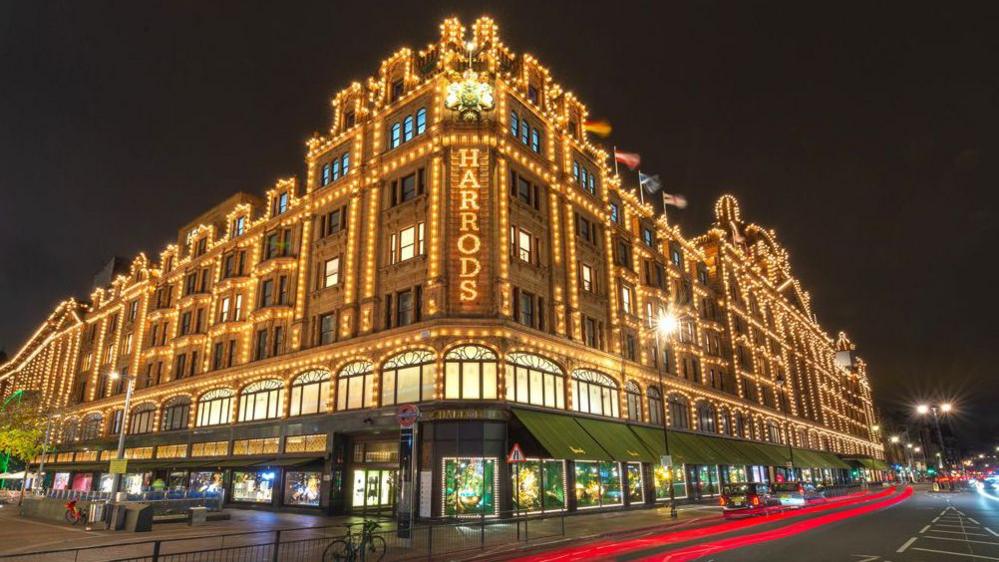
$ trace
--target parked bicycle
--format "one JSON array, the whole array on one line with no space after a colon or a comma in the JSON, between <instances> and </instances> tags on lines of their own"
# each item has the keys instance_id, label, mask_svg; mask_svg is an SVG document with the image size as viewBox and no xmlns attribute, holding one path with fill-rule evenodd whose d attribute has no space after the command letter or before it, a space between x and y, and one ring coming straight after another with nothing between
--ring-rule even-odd
<instances>
[{"instance_id":1,"label":"parked bicycle","mask_svg":"<svg viewBox=\"0 0 999 562\"><path fill-rule=\"evenodd\" d=\"M323 562L378 562L385 556L387 548L385 538L373 534L374 530L381 526L376 522L368 520L361 523L355 523L347 524L348 531L346 535L332 542L324 551ZM363 525L360 533L353 533L349 530L356 525Z\"/></svg>"},{"instance_id":2,"label":"parked bicycle","mask_svg":"<svg viewBox=\"0 0 999 562\"><path fill-rule=\"evenodd\" d=\"M81 521L85 523L87 517L85 512L81 509L77 507L77 500L71 500L65 504L66 511L65 516L66 521L74 525L78 524Z\"/></svg>"}]
</instances>

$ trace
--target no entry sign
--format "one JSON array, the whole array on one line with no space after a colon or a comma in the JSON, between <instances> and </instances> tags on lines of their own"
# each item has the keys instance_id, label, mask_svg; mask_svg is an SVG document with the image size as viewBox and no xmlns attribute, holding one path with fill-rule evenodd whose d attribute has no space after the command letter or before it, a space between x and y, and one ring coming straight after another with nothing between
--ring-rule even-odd
<instances>
[{"instance_id":1,"label":"no entry sign","mask_svg":"<svg viewBox=\"0 0 999 562\"><path fill-rule=\"evenodd\" d=\"M417 406L412 404L406 404L398 407L396 418L401 428L411 428L419 417L419 411Z\"/></svg>"}]
</instances>

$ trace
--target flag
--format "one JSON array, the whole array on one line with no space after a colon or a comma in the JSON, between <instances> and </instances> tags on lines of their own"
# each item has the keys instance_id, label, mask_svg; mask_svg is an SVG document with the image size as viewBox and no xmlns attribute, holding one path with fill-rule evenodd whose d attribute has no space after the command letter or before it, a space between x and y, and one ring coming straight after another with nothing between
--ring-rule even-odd
<instances>
[{"instance_id":1,"label":"flag","mask_svg":"<svg viewBox=\"0 0 999 562\"><path fill-rule=\"evenodd\" d=\"M586 120L583 125L583 129L601 137L606 137L610 135L612 130L612 127L609 121L605 120Z\"/></svg>"},{"instance_id":2,"label":"flag","mask_svg":"<svg viewBox=\"0 0 999 562\"><path fill-rule=\"evenodd\" d=\"M632 170L636 169L640 164L641 159L640 154L636 153L620 152L615 148L614 151L614 157L616 161L625 165Z\"/></svg>"},{"instance_id":3,"label":"flag","mask_svg":"<svg viewBox=\"0 0 999 562\"><path fill-rule=\"evenodd\" d=\"M659 191L662 187L661 181L658 175L649 175L639 172L639 180L641 187L651 194Z\"/></svg>"},{"instance_id":4,"label":"flag","mask_svg":"<svg viewBox=\"0 0 999 562\"><path fill-rule=\"evenodd\" d=\"M674 195L674 194L663 193L663 199L664 205L670 205L682 209L687 206L687 202L684 196L679 194Z\"/></svg>"}]
</instances>

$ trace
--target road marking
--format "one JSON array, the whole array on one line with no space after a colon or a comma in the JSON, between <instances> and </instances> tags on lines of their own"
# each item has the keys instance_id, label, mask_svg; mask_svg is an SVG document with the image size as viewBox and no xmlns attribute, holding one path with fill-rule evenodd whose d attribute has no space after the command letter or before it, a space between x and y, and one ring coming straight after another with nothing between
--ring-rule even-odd
<instances>
[{"instance_id":1,"label":"road marking","mask_svg":"<svg viewBox=\"0 0 999 562\"><path fill-rule=\"evenodd\" d=\"M908 541L901 546L896 552L901 553L905 551L911 544L917 540L917 537L911 537Z\"/></svg>"},{"instance_id":2,"label":"road marking","mask_svg":"<svg viewBox=\"0 0 999 562\"><path fill-rule=\"evenodd\" d=\"M999 533L997 533L989 528L988 527L984 527L984 529L993 535L997 537L999 537Z\"/></svg>"},{"instance_id":3,"label":"road marking","mask_svg":"<svg viewBox=\"0 0 999 562\"><path fill-rule=\"evenodd\" d=\"M854 554L853 557L865 557L862 559L855 562L873 562L879 560L881 557L878 555Z\"/></svg>"},{"instance_id":4,"label":"road marking","mask_svg":"<svg viewBox=\"0 0 999 562\"><path fill-rule=\"evenodd\" d=\"M940 518L940 516L938 516L932 520L932 523L936 523Z\"/></svg>"},{"instance_id":5,"label":"road marking","mask_svg":"<svg viewBox=\"0 0 999 562\"><path fill-rule=\"evenodd\" d=\"M955 538L949 537L942 537L926 536L922 538L928 539L945 540L963 542L982 544L993 545L999 546L999 542L982 541L976 540Z\"/></svg>"},{"instance_id":6,"label":"road marking","mask_svg":"<svg viewBox=\"0 0 999 562\"><path fill-rule=\"evenodd\" d=\"M980 525L980 523L974 519L969 517L968 520L975 524Z\"/></svg>"},{"instance_id":7,"label":"road marking","mask_svg":"<svg viewBox=\"0 0 999 562\"><path fill-rule=\"evenodd\" d=\"M925 533L930 527L932 525L926 525L926 526L922 528L919 532L919 534Z\"/></svg>"},{"instance_id":8,"label":"road marking","mask_svg":"<svg viewBox=\"0 0 999 562\"><path fill-rule=\"evenodd\" d=\"M936 523L935 526L953 527L960 528L968 528L968 526L964 525L949 524L941 523Z\"/></svg>"},{"instance_id":9,"label":"road marking","mask_svg":"<svg viewBox=\"0 0 999 562\"><path fill-rule=\"evenodd\" d=\"M913 550L916 550L930 552L958 556L974 558L992 560L999 560L999 558L985 556L965 553L957 553L953 552L930 549L921 548L917 547L913 547Z\"/></svg>"},{"instance_id":10,"label":"road marking","mask_svg":"<svg viewBox=\"0 0 999 562\"><path fill-rule=\"evenodd\" d=\"M989 536L981 533L971 533L960 531L954 531L940 530L934 529L933 532L941 533L945 533L960 534L970 536Z\"/></svg>"}]
</instances>

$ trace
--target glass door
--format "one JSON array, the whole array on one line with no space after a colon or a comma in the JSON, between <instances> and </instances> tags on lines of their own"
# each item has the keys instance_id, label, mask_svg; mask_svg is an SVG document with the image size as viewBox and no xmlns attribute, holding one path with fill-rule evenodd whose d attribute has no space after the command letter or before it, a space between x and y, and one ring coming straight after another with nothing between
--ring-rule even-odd
<instances>
[{"instance_id":1,"label":"glass door","mask_svg":"<svg viewBox=\"0 0 999 562\"><path fill-rule=\"evenodd\" d=\"M354 469L353 473L352 506L354 512L366 512L393 511L395 504L396 470L384 469Z\"/></svg>"}]
</instances>

